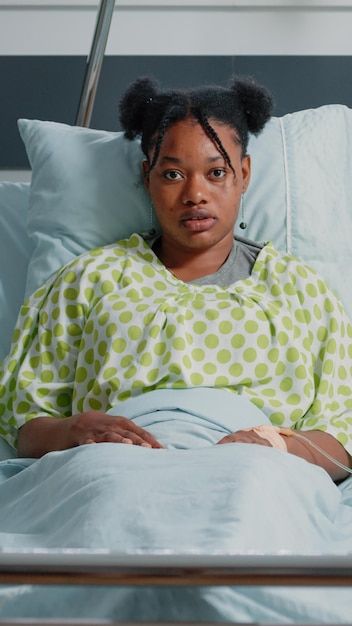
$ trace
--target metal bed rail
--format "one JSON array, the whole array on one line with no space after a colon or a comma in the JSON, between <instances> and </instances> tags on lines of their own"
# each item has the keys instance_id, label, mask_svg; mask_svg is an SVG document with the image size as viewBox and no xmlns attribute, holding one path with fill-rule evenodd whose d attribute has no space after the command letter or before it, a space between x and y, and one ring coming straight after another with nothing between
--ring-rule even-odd
<instances>
[{"instance_id":1,"label":"metal bed rail","mask_svg":"<svg viewBox=\"0 0 352 626\"><path fill-rule=\"evenodd\" d=\"M86 69L76 117L75 125L85 127L89 127L93 109L104 56L113 13L115 5L115 0L101 0L98 12L94 34L90 52L87 59Z\"/></svg>"},{"instance_id":2,"label":"metal bed rail","mask_svg":"<svg viewBox=\"0 0 352 626\"><path fill-rule=\"evenodd\" d=\"M122 585L135 586L144 585L209 586L241 585L308 586L352 586L352 555L265 555L245 554L241 555L221 554L202 555L198 554L150 553L127 553L119 554L91 551L71 550L65 551L55 550L29 552L0 552L0 584L31 584L54 585L66 584L81 585Z\"/></svg>"},{"instance_id":3,"label":"metal bed rail","mask_svg":"<svg viewBox=\"0 0 352 626\"><path fill-rule=\"evenodd\" d=\"M13 625L20 626L142 626L205 626L205 624L201 622L150 622L146 621L140 622L119 622L88 620L60 620L32 619L31 618L23 620L12 619L4 621L0 620L0 626L9 626ZM226 626L287 626L287 624L279 623L261 623L226 622ZM327 626L327 623L308 623L310 624L300 623L300 626ZM207 622L206 626L219 626L219 623L211 622ZM351 623L345 623L343 624L339 624L339 626L351 626Z\"/></svg>"},{"instance_id":4,"label":"metal bed rail","mask_svg":"<svg viewBox=\"0 0 352 626\"><path fill-rule=\"evenodd\" d=\"M212 554L208 555L163 553L131 553L121 554L76 550L45 550L41 551L6 551L0 553L0 584L76 585L157 586L221 586L225 585L248 586L317 586L321 587L352 586L352 555L322 555L312 554L304 555ZM43 618L13 619L0 619L0 625L35 626L125 626L140 626L140 623L89 619L47 619ZM180 626L171 622L151 622L145 621L143 626ZM242 622L231 622L228 626L245 626ZM199 622L187 622L187 626L202 626ZM266 626L284 626L280 623L266 624ZM327 623L316 622L315 626L327 626ZM207 622L207 626L219 626L212 622ZM258 622L246 626L261 626ZM352 626L352 622L340 626Z\"/></svg>"}]
</instances>

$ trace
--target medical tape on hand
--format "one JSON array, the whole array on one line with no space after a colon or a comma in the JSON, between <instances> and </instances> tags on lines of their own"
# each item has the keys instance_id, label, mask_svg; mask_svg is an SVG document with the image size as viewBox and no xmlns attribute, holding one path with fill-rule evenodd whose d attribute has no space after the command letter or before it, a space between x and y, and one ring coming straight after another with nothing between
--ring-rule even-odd
<instances>
[{"instance_id":1,"label":"medical tape on hand","mask_svg":"<svg viewBox=\"0 0 352 626\"><path fill-rule=\"evenodd\" d=\"M309 439L300 433L289 428L278 427L276 426L266 424L246 429L245 430L254 432L264 439L266 439L271 445L273 447L287 452L287 446L284 438L290 436L294 436L312 447L319 452L333 463L350 474L352 474L352 469L343 464L329 454L314 442Z\"/></svg>"},{"instance_id":2,"label":"medical tape on hand","mask_svg":"<svg viewBox=\"0 0 352 626\"><path fill-rule=\"evenodd\" d=\"M272 447L279 449L283 451L287 452L287 446L284 437L286 436L290 436L294 434L291 429L282 428L272 425L267 424L263 425L257 426L243 430L254 432L264 439L268 441Z\"/></svg>"}]
</instances>

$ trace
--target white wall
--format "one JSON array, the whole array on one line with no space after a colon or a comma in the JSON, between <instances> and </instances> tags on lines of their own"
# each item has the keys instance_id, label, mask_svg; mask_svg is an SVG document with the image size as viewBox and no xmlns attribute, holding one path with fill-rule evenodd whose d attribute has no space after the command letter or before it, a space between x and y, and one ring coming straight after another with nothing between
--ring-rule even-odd
<instances>
[{"instance_id":1,"label":"white wall","mask_svg":"<svg viewBox=\"0 0 352 626\"><path fill-rule=\"evenodd\" d=\"M151 55L170 54L219 54L223 55L244 54L277 54L348 55L352 53L352 0L116 0L116 4L106 54L147 54ZM91 0L0 0L0 54L6 55L87 54L90 47L99 1Z\"/></svg>"}]
</instances>

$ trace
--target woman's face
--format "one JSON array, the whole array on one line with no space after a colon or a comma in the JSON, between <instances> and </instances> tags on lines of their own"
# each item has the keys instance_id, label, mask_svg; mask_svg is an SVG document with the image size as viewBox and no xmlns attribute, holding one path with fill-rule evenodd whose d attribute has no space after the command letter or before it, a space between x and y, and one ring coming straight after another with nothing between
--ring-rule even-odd
<instances>
[{"instance_id":1,"label":"woman's face","mask_svg":"<svg viewBox=\"0 0 352 626\"><path fill-rule=\"evenodd\" d=\"M241 146L234 141L235 132L232 128L214 121L210 121L229 157L235 173L226 162L215 143L206 133L200 124L191 118L177 123L166 131L157 161L152 171L148 174L148 162L143 163L146 187L152 201L163 234L163 242L173 246L177 249L200 250L221 244L227 240L232 245L234 225L238 215L242 193L246 192L250 175L250 160L248 156L241 159Z\"/></svg>"}]
</instances>

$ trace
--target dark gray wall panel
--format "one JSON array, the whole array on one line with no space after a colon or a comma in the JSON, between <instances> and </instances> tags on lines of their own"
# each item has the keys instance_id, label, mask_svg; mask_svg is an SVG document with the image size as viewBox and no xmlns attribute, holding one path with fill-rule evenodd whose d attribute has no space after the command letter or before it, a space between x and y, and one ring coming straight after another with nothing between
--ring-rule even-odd
<instances>
[{"instance_id":1,"label":"dark gray wall panel","mask_svg":"<svg viewBox=\"0 0 352 626\"><path fill-rule=\"evenodd\" d=\"M275 115L280 115L302 109L320 106L324 104L339 103L352 107L352 57L298 56L143 56L107 56L104 61L91 126L111 130L119 130L117 115L118 101L127 85L137 76L152 74L164 85L177 87L209 82L224 84L232 73L249 74L270 88L274 94L276 101ZM28 167L26 155L18 134L16 122L19 117L53 120L73 124L75 120L87 59L79 56L8 56L0 58L1 95L0 104L0 168L17 168Z\"/></svg>"}]
</instances>

